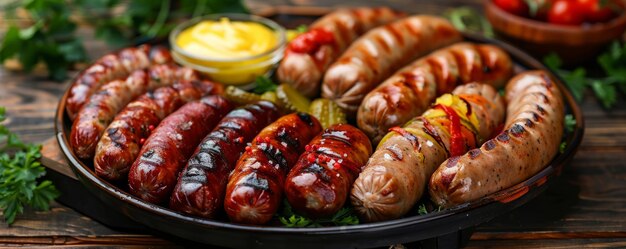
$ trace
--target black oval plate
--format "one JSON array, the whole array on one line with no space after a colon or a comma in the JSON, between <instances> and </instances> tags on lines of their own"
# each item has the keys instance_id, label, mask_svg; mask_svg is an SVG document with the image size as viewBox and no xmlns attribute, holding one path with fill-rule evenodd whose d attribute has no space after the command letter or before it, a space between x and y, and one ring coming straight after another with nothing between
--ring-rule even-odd
<instances>
[{"instance_id":1,"label":"black oval plate","mask_svg":"<svg viewBox=\"0 0 626 249\"><path fill-rule=\"evenodd\" d=\"M555 77L564 97L568 113L573 115L577 122L573 132L567 133L565 140L568 146L549 165L530 179L477 201L453 208L423 215L417 215L389 221L346 226L314 228L295 228L243 225L188 216L160 206L148 203L128 193L114 185L96 176L91 166L77 159L69 145L68 138L72 124L65 112L65 101L69 92L65 93L58 106L55 125L58 143L76 175L86 188L112 208L149 227L183 238L198 242L222 246L241 248L293 248L296 244L298 248L365 248L383 246L422 240L460 231L488 221L497 216L508 212L534 198L546 189L549 182L560 173L563 167L574 155L582 139L584 131L584 123L581 110L561 81ZM464 34L467 41L494 44L502 48L510 54L518 69L539 69L548 70L545 66L524 52L503 42L469 34Z\"/></svg>"}]
</instances>

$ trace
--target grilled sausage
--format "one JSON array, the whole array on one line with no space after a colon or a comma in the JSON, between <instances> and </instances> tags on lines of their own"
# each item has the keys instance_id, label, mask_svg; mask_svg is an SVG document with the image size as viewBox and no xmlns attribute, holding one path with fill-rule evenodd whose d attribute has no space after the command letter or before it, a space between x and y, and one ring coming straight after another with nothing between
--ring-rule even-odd
<instances>
[{"instance_id":1,"label":"grilled sausage","mask_svg":"<svg viewBox=\"0 0 626 249\"><path fill-rule=\"evenodd\" d=\"M228 177L248 143L265 127L276 120L279 116L278 107L271 102L261 101L232 111L221 120L214 130L205 137L189 160L179 178L170 200L170 208L192 215L208 218L213 218L217 212L223 208L223 199L228 181Z\"/></svg>"},{"instance_id":2,"label":"grilled sausage","mask_svg":"<svg viewBox=\"0 0 626 249\"><path fill-rule=\"evenodd\" d=\"M449 22L442 18L431 16L418 16L413 16L373 29L355 41L337 61L331 65L324 77L322 88L322 96L335 101L340 106L348 112L349 116L354 117L361 102L367 93L373 89L381 82L402 66L435 49L449 45L461 39L461 35Z\"/></svg>"},{"instance_id":3,"label":"grilled sausage","mask_svg":"<svg viewBox=\"0 0 626 249\"><path fill-rule=\"evenodd\" d=\"M150 90L159 87L173 84L177 80L194 80L198 78L197 73L189 68L180 68L174 65L168 64L154 65L148 69L134 71L125 81L117 80L107 83L92 96L87 104L81 109L73 123L70 138L70 142L75 153L80 159L90 159L94 156L96 147L105 129L110 123L118 112L132 100Z\"/></svg>"},{"instance_id":4,"label":"grilled sausage","mask_svg":"<svg viewBox=\"0 0 626 249\"><path fill-rule=\"evenodd\" d=\"M326 15L311 25L309 31L300 35L290 42L286 49L284 57L277 70L278 79L282 82L290 84L300 92L309 97L313 97L319 94L321 81L323 74L328 68L354 40L367 31L377 26L386 24L405 15L385 7L371 8L341 9Z\"/></svg>"},{"instance_id":5,"label":"grilled sausage","mask_svg":"<svg viewBox=\"0 0 626 249\"><path fill-rule=\"evenodd\" d=\"M560 91L547 72L541 71L531 71L515 76L506 86L507 116L504 130L494 139L487 141L481 148L472 150L459 157L453 157L442 163L430 179L429 191L433 201L442 206L448 207L480 199L482 197L509 187L531 177L545 167L557 153L563 133L564 121L564 105Z\"/></svg>"},{"instance_id":6,"label":"grilled sausage","mask_svg":"<svg viewBox=\"0 0 626 249\"><path fill-rule=\"evenodd\" d=\"M282 199L284 182L289 170L295 163L309 141L322 130L319 121L314 117L304 113L294 113L282 117L261 131L255 138L250 146L246 147L246 151L237 163L228 183L224 203L225 211L231 220L238 223L255 224L263 224L269 221L277 210Z\"/></svg>"},{"instance_id":7,"label":"grilled sausage","mask_svg":"<svg viewBox=\"0 0 626 249\"><path fill-rule=\"evenodd\" d=\"M213 95L186 104L170 115L165 118L146 140L136 160L130 168L128 177L129 189L131 193L148 202L155 203L162 203L168 200L177 180L178 174L204 136L209 133L221 118L233 108L232 104L222 97L217 95Z\"/></svg>"},{"instance_id":8,"label":"grilled sausage","mask_svg":"<svg viewBox=\"0 0 626 249\"><path fill-rule=\"evenodd\" d=\"M306 146L306 150L300 157L296 164L289 173L285 185L285 194L290 204L294 210L309 217L326 217L334 214L342 208L354 181L369 158L372 152L371 143L365 134L358 129L348 124L338 124L326 129Z\"/></svg>"},{"instance_id":9,"label":"grilled sausage","mask_svg":"<svg viewBox=\"0 0 626 249\"><path fill-rule=\"evenodd\" d=\"M97 145L94 161L94 167L97 175L108 180L118 180L125 179L131 165L135 160L144 141L161 120L187 102L199 99L203 96L222 93L222 85L207 81L177 82L172 86L162 87L141 96L129 104L120 112L106 129Z\"/></svg>"},{"instance_id":10,"label":"grilled sausage","mask_svg":"<svg viewBox=\"0 0 626 249\"><path fill-rule=\"evenodd\" d=\"M162 46L151 47L150 45L140 45L142 46L127 48L123 49L116 54L109 54L102 57L88 68L83 71L72 84L66 102L66 111L71 120L74 120L78 112L84 104L88 102L90 96L104 84L117 79L123 79L131 73L136 70L147 68L152 64L163 64L173 62L168 49Z\"/></svg>"},{"instance_id":11,"label":"grilled sausage","mask_svg":"<svg viewBox=\"0 0 626 249\"><path fill-rule=\"evenodd\" d=\"M492 86L475 83L458 86L453 92L454 95L447 94L437 99L436 105L421 116L410 122L402 128L397 127L391 128L391 132L383 139L355 182L351 194L351 202L357 213L367 221L378 221L398 218L406 214L421 197L433 171L449 156L460 155L469 149L477 147L481 141L488 138L504 119L504 104L497 91Z\"/></svg>"},{"instance_id":12,"label":"grilled sausage","mask_svg":"<svg viewBox=\"0 0 626 249\"><path fill-rule=\"evenodd\" d=\"M357 124L372 140L372 144L377 144L387 132L389 128L404 124L412 118L424 112L436 97L453 90L457 85L475 81L487 83L497 88L502 87L511 76L513 71L511 58L497 46L467 43L459 43L436 51L425 57L398 71L366 96L360 106L357 115Z\"/></svg>"}]
</instances>

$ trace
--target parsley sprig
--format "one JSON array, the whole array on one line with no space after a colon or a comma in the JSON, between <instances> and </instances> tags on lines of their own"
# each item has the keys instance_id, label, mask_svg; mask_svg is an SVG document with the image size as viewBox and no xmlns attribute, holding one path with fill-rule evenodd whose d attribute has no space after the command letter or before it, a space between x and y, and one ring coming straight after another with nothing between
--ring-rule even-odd
<instances>
[{"instance_id":1,"label":"parsley sprig","mask_svg":"<svg viewBox=\"0 0 626 249\"><path fill-rule=\"evenodd\" d=\"M559 75L565 82L575 99L579 101L583 99L584 93L587 88L590 88L601 103L603 107L608 109L614 106L617 100L618 90L626 95L626 45L616 41L611 44L609 48L596 59L605 76L597 77L589 77L585 68L579 67L572 70L566 70L562 69L562 60L555 54L551 54L544 58L544 62L548 67Z\"/></svg>"},{"instance_id":2,"label":"parsley sprig","mask_svg":"<svg viewBox=\"0 0 626 249\"><path fill-rule=\"evenodd\" d=\"M335 214L331 217L327 218L313 219L308 218L294 213L289 203L285 199L283 206L283 210L278 218L283 225L287 227L321 227L331 225L339 226L350 225L354 225L359 224L359 219L354 213L353 209L346 207L342 208Z\"/></svg>"},{"instance_id":3,"label":"parsley sprig","mask_svg":"<svg viewBox=\"0 0 626 249\"><path fill-rule=\"evenodd\" d=\"M17 215L22 214L24 210L24 206L29 206L39 210L48 210L50 202L59 196L59 192L49 180L42 181L38 183L37 179L45 175L45 169L38 161L41 157L40 151L41 147L40 145L27 144L22 142L15 133L10 132L4 125L0 125L0 209L2 209L5 221L9 224L13 223ZM0 107L0 122L5 121L5 108Z\"/></svg>"}]
</instances>

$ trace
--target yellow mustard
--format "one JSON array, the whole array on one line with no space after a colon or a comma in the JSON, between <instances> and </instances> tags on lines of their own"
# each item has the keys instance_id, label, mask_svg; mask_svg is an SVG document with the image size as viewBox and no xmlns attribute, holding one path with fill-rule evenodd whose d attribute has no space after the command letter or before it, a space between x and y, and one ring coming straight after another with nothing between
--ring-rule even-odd
<instances>
[{"instance_id":1,"label":"yellow mustard","mask_svg":"<svg viewBox=\"0 0 626 249\"><path fill-rule=\"evenodd\" d=\"M276 34L269 28L261 24L253 22L230 21L228 18L222 18L218 21L205 20L181 32L178 36L176 40L177 45L182 49L200 56L223 59L232 59L243 58L258 55L268 51L276 46L278 41Z\"/></svg>"}]
</instances>

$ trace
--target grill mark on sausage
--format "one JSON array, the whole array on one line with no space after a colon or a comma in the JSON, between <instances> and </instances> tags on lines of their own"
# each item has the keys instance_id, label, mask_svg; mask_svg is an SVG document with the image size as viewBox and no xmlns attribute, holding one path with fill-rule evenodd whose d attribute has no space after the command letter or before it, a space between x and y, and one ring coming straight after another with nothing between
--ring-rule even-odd
<instances>
[{"instance_id":1,"label":"grill mark on sausage","mask_svg":"<svg viewBox=\"0 0 626 249\"><path fill-rule=\"evenodd\" d=\"M280 150L272 145L272 144L263 142L265 143L263 143L257 144L257 148L263 152L265 156L274 162L275 162L282 168L286 168L288 165L288 163L281 150Z\"/></svg>"},{"instance_id":2,"label":"grill mark on sausage","mask_svg":"<svg viewBox=\"0 0 626 249\"><path fill-rule=\"evenodd\" d=\"M386 27L385 25L385 30L386 30L392 34L398 44L399 47L404 46L404 40L402 36L402 32L396 29L397 28L393 25L387 25Z\"/></svg>"},{"instance_id":3,"label":"grill mark on sausage","mask_svg":"<svg viewBox=\"0 0 626 249\"><path fill-rule=\"evenodd\" d=\"M496 143L492 140L494 139L491 139L484 143L486 144L484 144L486 151L488 151L492 150L496 147Z\"/></svg>"},{"instance_id":4,"label":"grill mark on sausage","mask_svg":"<svg viewBox=\"0 0 626 249\"><path fill-rule=\"evenodd\" d=\"M251 173L245 176L245 178L241 180L239 184L243 185L244 186L250 187L256 190L273 191L269 188L269 184L267 179L263 178L259 178L257 177L257 173L255 172L256 173Z\"/></svg>"},{"instance_id":5,"label":"grill mark on sausage","mask_svg":"<svg viewBox=\"0 0 626 249\"><path fill-rule=\"evenodd\" d=\"M417 118L422 121L424 125L423 129L422 130L429 135L443 148L446 153L446 155L450 155L450 153L442 139L431 124L424 118L422 117Z\"/></svg>"},{"instance_id":6,"label":"grill mark on sausage","mask_svg":"<svg viewBox=\"0 0 626 249\"><path fill-rule=\"evenodd\" d=\"M471 159L475 159L476 158L481 154L481 150L477 148L475 149L473 149L468 152Z\"/></svg>"}]
</instances>

